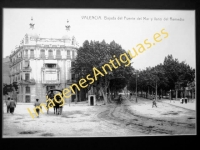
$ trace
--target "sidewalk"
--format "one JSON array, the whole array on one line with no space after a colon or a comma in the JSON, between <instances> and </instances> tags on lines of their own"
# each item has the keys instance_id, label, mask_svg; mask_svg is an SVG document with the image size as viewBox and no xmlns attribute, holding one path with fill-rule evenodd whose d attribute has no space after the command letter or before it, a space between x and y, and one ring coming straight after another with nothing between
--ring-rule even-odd
<instances>
[{"instance_id":1,"label":"sidewalk","mask_svg":"<svg viewBox=\"0 0 200 150\"><path fill-rule=\"evenodd\" d=\"M159 99L157 100L158 102L169 103L167 104L173 105L179 107L180 107L191 110L196 110L196 99L192 99L194 100L192 102L190 98L189 104L188 102L187 104L185 103L181 104L180 101L181 100L171 100L171 103L169 99ZM147 101L151 101L152 100L141 97L138 97L138 99L142 99ZM133 99L135 99L135 97L130 98Z\"/></svg>"},{"instance_id":2,"label":"sidewalk","mask_svg":"<svg viewBox=\"0 0 200 150\"><path fill-rule=\"evenodd\" d=\"M171 103L170 100L164 99L160 99L162 100L158 100L158 102L162 102L166 103L180 107L192 110L196 110L196 101L195 99L192 103L190 100L190 102L186 104L186 103L181 104L179 100L171 100Z\"/></svg>"}]
</instances>

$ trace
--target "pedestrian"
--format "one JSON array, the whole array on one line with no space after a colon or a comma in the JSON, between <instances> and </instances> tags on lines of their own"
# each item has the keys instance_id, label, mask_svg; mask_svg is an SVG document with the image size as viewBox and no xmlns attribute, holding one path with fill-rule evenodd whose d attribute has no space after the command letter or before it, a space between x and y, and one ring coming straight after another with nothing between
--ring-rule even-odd
<instances>
[{"instance_id":1,"label":"pedestrian","mask_svg":"<svg viewBox=\"0 0 200 150\"><path fill-rule=\"evenodd\" d=\"M183 104L183 98L181 98L180 101L181 104Z\"/></svg>"},{"instance_id":2,"label":"pedestrian","mask_svg":"<svg viewBox=\"0 0 200 150\"><path fill-rule=\"evenodd\" d=\"M60 105L63 105L63 101L62 100L59 106L59 114L62 115L63 106Z\"/></svg>"},{"instance_id":3,"label":"pedestrian","mask_svg":"<svg viewBox=\"0 0 200 150\"><path fill-rule=\"evenodd\" d=\"M152 105L152 109L155 105L157 107L155 98L153 98Z\"/></svg>"},{"instance_id":4,"label":"pedestrian","mask_svg":"<svg viewBox=\"0 0 200 150\"><path fill-rule=\"evenodd\" d=\"M187 98L185 96L185 102L187 105Z\"/></svg>"},{"instance_id":5,"label":"pedestrian","mask_svg":"<svg viewBox=\"0 0 200 150\"><path fill-rule=\"evenodd\" d=\"M7 111L8 114L10 110L10 97L8 97L6 101Z\"/></svg>"},{"instance_id":6,"label":"pedestrian","mask_svg":"<svg viewBox=\"0 0 200 150\"><path fill-rule=\"evenodd\" d=\"M11 98L10 103L10 113L13 114L14 112L15 106L16 108L16 103L14 99L13 101L13 98Z\"/></svg>"},{"instance_id":7,"label":"pedestrian","mask_svg":"<svg viewBox=\"0 0 200 150\"><path fill-rule=\"evenodd\" d=\"M123 95L119 94L119 100L118 98L119 102L117 103L121 104L122 102L122 96Z\"/></svg>"},{"instance_id":8,"label":"pedestrian","mask_svg":"<svg viewBox=\"0 0 200 150\"><path fill-rule=\"evenodd\" d=\"M34 105L35 107L39 106L42 110L42 107L40 105L39 99L36 99L36 101ZM38 108L36 108L37 116L39 119L39 113L40 109Z\"/></svg>"}]
</instances>

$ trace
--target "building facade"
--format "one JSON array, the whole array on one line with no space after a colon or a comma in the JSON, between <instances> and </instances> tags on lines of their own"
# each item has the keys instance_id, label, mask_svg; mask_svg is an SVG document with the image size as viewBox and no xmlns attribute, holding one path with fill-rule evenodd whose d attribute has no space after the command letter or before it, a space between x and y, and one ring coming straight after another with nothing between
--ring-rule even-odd
<instances>
[{"instance_id":1,"label":"building facade","mask_svg":"<svg viewBox=\"0 0 200 150\"><path fill-rule=\"evenodd\" d=\"M73 66L74 60L77 54L78 47L78 43L76 42L75 37L69 37L70 28L69 21L65 26L65 31L63 27L63 32L65 32L65 35L59 39L57 38L42 38L35 32L33 19L31 19L30 28L28 33L26 33L19 46L17 46L10 56L10 79L11 83L16 82L18 83L17 100L19 102L35 102L35 98L39 98L40 102L46 102L46 92L50 89L59 89L61 90L68 87L73 83L75 78L75 74L70 70ZM70 101L76 97L74 95L68 99L65 99L66 101Z\"/></svg>"}]
</instances>

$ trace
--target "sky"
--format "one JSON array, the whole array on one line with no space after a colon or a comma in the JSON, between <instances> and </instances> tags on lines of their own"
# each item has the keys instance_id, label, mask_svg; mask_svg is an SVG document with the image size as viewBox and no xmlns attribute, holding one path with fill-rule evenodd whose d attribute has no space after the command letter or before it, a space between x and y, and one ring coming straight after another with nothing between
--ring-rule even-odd
<instances>
[{"instance_id":1,"label":"sky","mask_svg":"<svg viewBox=\"0 0 200 150\"><path fill-rule=\"evenodd\" d=\"M65 26L68 20L71 27L70 32L70 36L74 36L81 47L85 40L101 41L104 40L107 44L114 40L117 43L126 51L134 49L138 50L138 44L144 45L144 40L148 39L152 44L151 48L147 49L145 44L145 51L131 60L133 68L144 70L147 67L152 67L163 62L165 57L171 54L181 62L184 61L193 68L196 68L196 58L195 35L195 10L167 10L119 9L27 9L3 8L3 57L9 56L12 50L14 50L16 45L18 45L28 31L29 32L31 17L32 17L35 24L35 30L41 37L48 38L62 38L62 36L66 34ZM157 32L162 36L158 38L161 42L155 42L153 38ZM161 33L162 28L169 35L164 39L165 35Z\"/></svg>"}]
</instances>

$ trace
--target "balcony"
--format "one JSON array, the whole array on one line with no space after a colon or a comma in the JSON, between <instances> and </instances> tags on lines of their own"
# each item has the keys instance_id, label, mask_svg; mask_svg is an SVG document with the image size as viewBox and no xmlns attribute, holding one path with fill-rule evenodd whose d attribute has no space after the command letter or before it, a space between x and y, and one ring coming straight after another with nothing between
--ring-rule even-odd
<instances>
[{"instance_id":1,"label":"balcony","mask_svg":"<svg viewBox=\"0 0 200 150\"><path fill-rule=\"evenodd\" d=\"M26 55L28 54L24 55L23 59L24 57L24 59L28 59L28 55Z\"/></svg>"},{"instance_id":2,"label":"balcony","mask_svg":"<svg viewBox=\"0 0 200 150\"><path fill-rule=\"evenodd\" d=\"M40 59L45 59L47 57L44 55L40 55Z\"/></svg>"},{"instance_id":3,"label":"balcony","mask_svg":"<svg viewBox=\"0 0 200 150\"><path fill-rule=\"evenodd\" d=\"M36 84L35 79L31 79L27 80L22 80L18 82L20 86L21 85L35 85Z\"/></svg>"},{"instance_id":4,"label":"balcony","mask_svg":"<svg viewBox=\"0 0 200 150\"><path fill-rule=\"evenodd\" d=\"M71 56L69 55L67 55L67 59L71 59Z\"/></svg>"},{"instance_id":5,"label":"balcony","mask_svg":"<svg viewBox=\"0 0 200 150\"><path fill-rule=\"evenodd\" d=\"M62 56L60 55L56 55L56 59L62 59Z\"/></svg>"},{"instance_id":6,"label":"balcony","mask_svg":"<svg viewBox=\"0 0 200 150\"><path fill-rule=\"evenodd\" d=\"M31 53L30 58L30 59L34 59L35 58L33 53L32 55Z\"/></svg>"},{"instance_id":7,"label":"balcony","mask_svg":"<svg viewBox=\"0 0 200 150\"><path fill-rule=\"evenodd\" d=\"M30 67L24 67L20 70L23 72L31 72L32 70L32 68Z\"/></svg>"},{"instance_id":8,"label":"balcony","mask_svg":"<svg viewBox=\"0 0 200 150\"><path fill-rule=\"evenodd\" d=\"M49 59L54 59L54 56L53 55L49 55L48 58Z\"/></svg>"},{"instance_id":9,"label":"balcony","mask_svg":"<svg viewBox=\"0 0 200 150\"><path fill-rule=\"evenodd\" d=\"M61 81L56 80L44 80L46 81L42 81L43 86L54 85L58 85L59 87L61 83L59 82Z\"/></svg>"}]
</instances>

